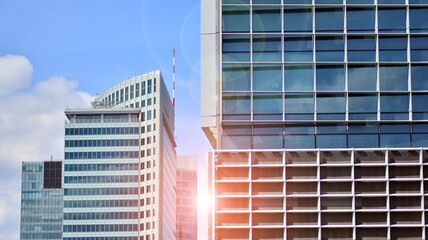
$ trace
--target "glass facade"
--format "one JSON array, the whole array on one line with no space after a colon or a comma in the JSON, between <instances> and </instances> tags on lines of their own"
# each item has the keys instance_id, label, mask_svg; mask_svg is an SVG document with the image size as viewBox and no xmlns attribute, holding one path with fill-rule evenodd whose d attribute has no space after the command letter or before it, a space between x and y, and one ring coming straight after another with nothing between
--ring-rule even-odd
<instances>
[{"instance_id":1,"label":"glass facade","mask_svg":"<svg viewBox=\"0 0 428 240\"><path fill-rule=\"evenodd\" d=\"M402 140L403 147L415 147L420 145L418 136L424 132L414 132L411 125L428 120L428 110L424 105L428 89L424 75L428 67L428 30L422 15L428 12L425 1L367 1L363 0L313 1L221 1L222 30L220 35L222 40L221 109L221 125L229 130L220 133L220 148L233 150L236 146L255 147L267 133L251 131L245 134L238 133L241 128L254 129L256 124L277 122L282 129L275 137L275 141L264 141L264 149L280 149L285 146L310 148L329 147L355 147L353 136L349 132L354 125L372 123L377 126L376 142L371 140L370 147L397 147L396 141L385 141L381 139L390 139L391 135L380 130L383 124L408 124L410 130L406 138ZM287 143L291 138L286 128L302 122L315 129L310 141L306 144ZM329 137L317 130L329 124L342 124L345 130L341 132L340 145L327 144Z\"/></svg>"},{"instance_id":2,"label":"glass facade","mask_svg":"<svg viewBox=\"0 0 428 240\"><path fill-rule=\"evenodd\" d=\"M23 162L22 167L21 209L21 223L20 240L31 240L35 239L42 240L52 239L57 240L62 240L63 202L62 175L62 162L52 161L50 162Z\"/></svg>"}]
</instances>

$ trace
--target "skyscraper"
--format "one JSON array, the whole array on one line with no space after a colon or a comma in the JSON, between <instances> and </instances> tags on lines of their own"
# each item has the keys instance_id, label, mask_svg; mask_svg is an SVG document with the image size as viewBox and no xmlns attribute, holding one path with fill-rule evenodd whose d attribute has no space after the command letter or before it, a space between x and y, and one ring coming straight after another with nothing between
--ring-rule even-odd
<instances>
[{"instance_id":1,"label":"skyscraper","mask_svg":"<svg viewBox=\"0 0 428 240\"><path fill-rule=\"evenodd\" d=\"M202 127L215 150L213 154L213 229L211 237L218 239L328 239L332 238L355 239L374 239L427 238L425 212L427 208L425 180L428 175L426 148L428 144L428 81L425 76L428 71L428 19L428 1L418 0L203 0L201 5Z\"/></svg>"},{"instance_id":2,"label":"skyscraper","mask_svg":"<svg viewBox=\"0 0 428 240\"><path fill-rule=\"evenodd\" d=\"M177 204L176 208L177 220L177 240L197 240L197 182L198 160L196 155L179 155L177 161Z\"/></svg>"},{"instance_id":3,"label":"skyscraper","mask_svg":"<svg viewBox=\"0 0 428 240\"><path fill-rule=\"evenodd\" d=\"M154 71L128 79L110 88L96 98L92 109L67 109L65 113L67 117L65 143L64 204L64 240L97 239L112 240L117 239L132 240L172 239L176 238L175 193L176 159L174 135L174 109L160 71Z\"/></svg>"},{"instance_id":4,"label":"skyscraper","mask_svg":"<svg viewBox=\"0 0 428 240\"><path fill-rule=\"evenodd\" d=\"M35 162L22 162L22 177L21 200L21 223L20 240L38 239L43 240L62 240L63 197L62 180L62 162L57 161Z\"/></svg>"}]
</instances>

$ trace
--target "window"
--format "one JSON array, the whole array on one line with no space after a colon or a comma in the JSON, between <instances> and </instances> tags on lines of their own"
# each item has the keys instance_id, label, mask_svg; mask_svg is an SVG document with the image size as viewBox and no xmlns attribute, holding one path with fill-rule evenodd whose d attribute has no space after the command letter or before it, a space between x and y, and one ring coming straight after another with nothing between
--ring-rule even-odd
<instances>
[{"instance_id":1,"label":"window","mask_svg":"<svg viewBox=\"0 0 428 240\"><path fill-rule=\"evenodd\" d=\"M286 36L284 39L284 61L287 62L312 62L313 60L313 44L312 37L310 36Z\"/></svg>"},{"instance_id":2,"label":"window","mask_svg":"<svg viewBox=\"0 0 428 240\"><path fill-rule=\"evenodd\" d=\"M250 65L242 64L244 65L228 64L223 64L223 90L226 91L249 91L251 86L250 81Z\"/></svg>"},{"instance_id":3,"label":"window","mask_svg":"<svg viewBox=\"0 0 428 240\"><path fill-rule=\"evenodd\" d=\"M335 8L317 7L315 11L315 30L318 32L339 32L343 31L344 27L342 26L344 25L343 10L342 8Z\"/></svg>"},{"instance_id":4,"label":"window","mask_svg":"<svg viewBox=\"0 0 428 240\"><path fill-rule=\"evenodd\" d=\"M223 12L222 17L223 15L222 24L223 32L249 32L250 30L250 11L248 7L223 7Z\"/></svg>"},{"instance_id":5,"label":"window","mask_svg":"<svg viewBox=\"0 0 428 240\"><path fill-rule=\"evenodd\" d=\"M282 118L282 111L283 113L282 104L282 96L277 94L254 94L254 105L253 103L254 109L253 108L254 114L254 119L257 120L281 120Z\"/></svg>"},{"instance_id":6,"label":"window","mask_svg":"<svg viewBox=\"0 0 428 240\"><path fill-rule=\"evenodd\" d=\"M428 71L428 65L412 65L411 68L411 74L412 82L411 80L412 86L412 90L428 90L428 81L426 81L426 74Z\"/></svg>"},{"instance_id":7,"label":"window","mask_svg":"<svg viewBox=\"0 0 428 240\"><path fill-rule=\"evenodd\" d=\"M347 8L347 31L350 32L374 32L375 24L375 15L374 8Z\"/></svg>"},{"instance_id":8,"label":"window","mask_svg":"<svg viewBox=\"0 0 428 240\"><path fill-rule=\"evenodd\" d=\"M257 35L259 36L254 36L253 41L253 61L256 62L280 62L282 61L281 46L281 39L279 36L275 36Z\"/></svg>"},{"instance_id":9,"label":"window","mask_svg":"<svg viewBox=\"0 0 428 240\"><path fill-rule=\"evenodd\" d=\"M378 26L379 32L405 32L406 26L406 9L404 8L379 8L378 13ZM380 3L380 1L377 2Z\"/></svg>"},{"instance_id":10,"label":"window","mask_svg":"<svg viewBox=\"0 0 428 240\"><path fill-rule=\"evenodd\" d=\"M284 10L284 31L287 32L312 32L312 12L311 8L305 7L285 7Z\"/></svg>"},{"instance_id":11,"label":"window","mask_svg":"<svg viewBox=\"0 0 428 240\"><path fill-rule=\"evenodd\" d=\"M405 0L378 0L378 4L404 4L405 2Z\"/></svg>"},{"instance_id":12,"label":"window","mask_svg":"<svg viewBox=\"0 0 428 240\"><path fill-rule=\"evenodd\" d=\"M379 74L380 90L383 91L399 91L397 90L406 91L408 88L408 70L407 66L396 65L388 66L382 66L382 64L379 68Z\"/></svg>"},{"instance_id":13,"label":"window","mask_svg":"<svg viewBox=\"0 0 428 240\"><path fill-rule=\"evenodd\" d=\"M314 78L313 65L285 65L284 72L284 83L285 91L312 91L314 86L313 79Z\"/></svg>"},{"instance_id":14,"label":"window","mask_svg":"<svg viewBox=\"0 0 428 240\"><path fill-rule=\"evenodd\" d=\"M134 97L134 85L131 85L130 88L130 99L133 99Z\"/></svg>"},{"instance_id":15,"label":"window","mask_svg":"<svg viewBox=\"0 0 428 240\"><path fill-rule=\"evenodd\" d=\"M242 120L249 119L250 117L250 95L248 94L223 94L223 118L227 120L230 119L238 120Z\"/></svg>"},{"instance_id":16,"label":"window","mask_svg":"<svg viewBox=\"0 0 428 240\"><path fill-rule=\"evenodd\" d=\"M413 36L410 38L411 54L411 60L414 61L428 61L428 37L425 37Z\"/></svg>"},{"instance_id":17,"label":"window","mask_svg":"<svg viewBox=\"0 0 428 240\"><path fill-rule=\"evenodd\" d=\"M379 61L395 61L393 62L402 61L407 61L407 38L405 37L379 37Z\"/></svg>"},{"instance_id":18,"label":"window","mask_svg":"<svg viewBox=\"0 0 428 240\"><path fill-rule=\"evenodd\" d=\"M344 66L342 65L317 65L316 74L316 89L320 91L344 91L345 89L345 75Z\"/></svg>"},{"instance_id":19,"label":"window","mask_svg":"<svg viewBox=\"0 0 428 240\"><path fill-rule=\"evenodd\" d=\"M345 112L346 106L345 95L343 94L317 94L317 113L318 111L317 118L319 120L344 120L345 118Z\"/></svg>"},{"instance_id":20,"label":"window","mask_svg":"<svg viewBox=\"0 0 428 240\"><path fill-rule=\"evenodd\" d=\"M313 94L302 94L292 93L289 93L285 94L285 119L288 120L313 120L314 118L314 101Z\"/></svg>"},{"instance_id":21,"label":"window","mask_svg":"<svg viewBox=\"0 0 428 240\"><path fill-rule=\"evenodd\" d=\"M361 36L353 37L355 36L348 36L347 43L348 53L347 58L348 56L348 61L353 62L367 62L369 61L374 62L376 59L376 44L375 37Z\"/></svg>"},{"instance_id":22,"label":"window","mask_svg":"<svg viewBox=\"0 0 428 240\"><path fill-rule=\"evenodd\" d=\"M381 94L380 105L381 116L381 120L408 120L409 104L409 96L406 94Z\"/></svg>"},{"instance_id":23,"label":"window","mask_svg":"<svg viewBox=\"0 0 428 240\"><path fill-rule=\"evenodd\" d=\"M412 106L413 116L413 120L424 120L428 119L428 103L427 105L428 99L428 94L413 94L412 97Z\"/></svg>"},{"instance_id":24,"label":"window","mask_svg":"<svg viewBox=\"0 0 428 240\"><path fill-rule=\"evenodd\" d=\"M375 91L376 89L376 69L375 65L349 65L348 68L348 89L351 91Z\"/></svg>"},{"instance_id":25,"label":"window","mask_svg":"<svg viewBox=\"0 0 428 240\"><path fill-rule=\"evenodd\" d=\"M146 82L144 82L146 81L142 82L141 89L141 94L143 97L146 93ZM143 103L142 106L143 108Z\"/></svg>"},{"instance_id":26,"label":"window","mask_svg":"<svg viewBox=\"0 0 428 240\"><path fill-rule=\"evenodd\" d=\"M280 65L254 65L253 72L253 87L255 91L281 91L282 89L282 66Z\"/></svg>"},{"instance_id":27,"label":"window","mask_svg":"<svg viewBox=\"0 0 428 240\"><path fill-rule=\"evenodd\" d=\"M223 50L223 62L249 62L250 60L250 38L247 36L223 36L223 42L222 46Z\"/></svg>"},{"instance_id":28,"label":"window","mask_svg":"<svg viewBox=\"0 0 428 240\"><path fill-rule=\"evenodd\" d=\"M428 29L428 24L426 20L426 16L428 15L428 8L410 8L409 12L410 30L412 32L426 32ZM428 2L423 3L426 4L428 3Z\"/></svg>"},{"instance_id":29,"label":"window","mask_svg":"<svg viewBox=\"0 0 428 240\"><path fill-rule=\"evenodd\" d=\"M344 41L342 36L323 36L321 37L316 37L316 60L319 61L335 61L339 62L344 60Z\"/></svg>"},{"instance_id":30,"label":"window","mask_svg":"<svg viewBox=\"0 0 428 240\"><path fill-rule=\"evenodd\" d=\"M281 32L281 9L276 7L275 8L271 7L267 8L268 7L253 7L253 20L252 18L253 26L253 32Z\"/></svg>"},{"instance_id":31,"label":"window","mask_svg":"<svg viewBox=\"0 0 428 240\"><path fill-rule=\"evenodd\" d=\"M347 4L372 4L374 3L373 0L347 0Z\"/></svg>"},{"instance_id":32,"label":"window","mask_svg":"<svg viewBox=\"0 0 428 240\"><path fill-rule=\"evenodd\" d=\"M349 120L376 120L377 116L377 98L376 94L349 94L348 101L349 116Z\"/></svg>"},{"instance_id":33,"label":"window","mask_svg":"<svg viewBox=\"0 0 428 240\"><path fill-rule=\"evenodd\" d=\"M135 88L135 96L136 98L139 97L140 89L140 83L136 83Z\"/></svg>"}]
</instances>

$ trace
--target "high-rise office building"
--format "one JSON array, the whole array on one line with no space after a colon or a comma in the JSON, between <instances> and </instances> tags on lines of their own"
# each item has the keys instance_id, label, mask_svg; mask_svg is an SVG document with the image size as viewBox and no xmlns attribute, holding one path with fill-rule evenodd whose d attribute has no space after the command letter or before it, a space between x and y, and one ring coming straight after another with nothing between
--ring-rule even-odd
<instances>
[{"instance_id":1,"label":"high-rise office building","mask_svg":"<svg viewBox=\"0 0 428 240\"><path fill-rule=\"evenodd\" d=\"M22 177L21 200L21 223L20 240L31 240L35 239L46 240L62 240L63 197L62 180L62 162L57 161L35 162L22 162Z\"/></svg>"},{"instance_id":2,"label":"high-rise office building","mask_svg":"<svg viewBox=\"0 0 428 240\"><path fill-rule=\"evenodd\" d=\"M177 240L197 240L197 182L198 160L196 155L179 155L177 159L177 204L176 208L177 220Z\"/></svg>"},{"instance_id":3,"label":"high-rise office building","mask_svg":"<svg viewBox=\"0 0 428 240\"><path fill-rule=\"evenodd\" d=\"M64 240L114 240L118 239L131 240L176 239L176 217L175 213L176 199L175 187L176 167L176 159L174 133L174 108L159 70L128 79L110 88L96 98L92 109L67 109L65 113L68 119L65 129L64 192Z\"/></svg>"},{"instance_id":4,"label":"high-rise office building","mask_svg":"<svg viewBox=\"0 0 428 240\"><path fill-rule=\"evenodd\" d=\"M428 80L425 76L428 72L428 0L201 0L201 25L202 127L213 147L213 191L212 238L219 239L421 239L428 236L427 197L428 157Z\"/></svg>"}]
</instances>

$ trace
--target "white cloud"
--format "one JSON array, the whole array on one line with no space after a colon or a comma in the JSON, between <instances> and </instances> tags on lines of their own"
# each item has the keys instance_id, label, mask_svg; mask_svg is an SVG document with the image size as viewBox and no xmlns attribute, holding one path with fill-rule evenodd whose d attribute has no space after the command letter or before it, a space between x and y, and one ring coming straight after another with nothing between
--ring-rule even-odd
<instances>
[{"instance_id":1,"label":"white cloud","mask_svg":"<svg viewBox=\"0 0 428 240\"><path fill-rule=\"evenodd\" d=\"M18 90L29 86L31 79L33 71L33 67L27 58L23 56L9 55L0 58L0 97L8 95Z\"/></svg>"},{"instance_id":2,"label":"white cloud","mask_svg":"<svg viewBox=\"0 0 428 240\"><path fill-rule=\"evenodd\" d=\"M64 123L65 119L64 110L68 107L89 107L90 101L94 98L88 93L77 90L78 83L59 76L55 76L49 79L39 82L32 88L24 91L7 86L8 90L0 93L0 183L0 228L0 240L7 239L19 239L21 165L22 161L41 161L50 159L51 154L56 159L62 159L64 150ZM16 83L22 87L29 85L22 75L15 72L28 72L32 67L29 61L24 57L8 55L0 58L0 89L2 88L4 79ZM12 73L2 73L7 69L2 61L6 61L10 61L5 65L13 66ZM27 63L29 64L15 64L9 62L16 62Z\"/></svg>"}]
</instances>

